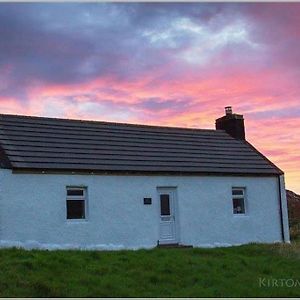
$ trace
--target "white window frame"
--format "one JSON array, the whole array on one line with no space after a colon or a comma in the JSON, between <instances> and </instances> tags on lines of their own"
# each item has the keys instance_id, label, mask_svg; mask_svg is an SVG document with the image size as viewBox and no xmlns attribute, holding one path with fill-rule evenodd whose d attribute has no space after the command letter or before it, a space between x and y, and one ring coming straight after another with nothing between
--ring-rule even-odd
<instances>
[{"instance_id":1,"label":"white window frame","mask_svg":"<svg viewBox=\"0 0 300 300\"><path fill-rule=\"evenodd\" d=\"M232 212L234 216L245 216L247 214L246 197L246 188L244 187L232 187L231 192L231 194ZM244 208L244 212L242 213L235 213L234 211L234 207L233 205L234 199L241 199L243 200ZM242 194L240 195L233 195L233 191L236 191L234 190L242 191Z\"/></svg>"},{"instance_id":2,"label":"white window frame","mask_svg":"<svg viewBox=\"0 0 300 300\"><path fill-rule=\"evenodd\" d=\"M65 204L66 210L66 214L65 214L67 222L86 222L88 217L87 214L87 187L85 186L67 186L66 189L66 206ZM84 218L76 219L69 219L67 216L67 201L69 200L77 200L84 201L84 213L85 217ZM68 195L68 191L71 190L81 190L83 191L83 195L79 195L71 196L73 195Z\"/></svg>"}]
</instances>

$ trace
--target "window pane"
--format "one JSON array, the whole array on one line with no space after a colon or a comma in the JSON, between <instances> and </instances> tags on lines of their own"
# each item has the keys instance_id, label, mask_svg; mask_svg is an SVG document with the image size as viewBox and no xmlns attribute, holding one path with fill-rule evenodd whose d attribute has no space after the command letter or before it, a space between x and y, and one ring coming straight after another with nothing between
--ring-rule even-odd
<instances>
[{"instance_id":1,"label":"window pane","mask_svg":"<svg viewBox=\"0 0 300 300\"><path fill-rule=\"evenodd\" d=\"M161 211L161 215L170 215L170 208L169 195L167 194L162 194L160 195Z\"/></svg>"},{"instance_id":2,"label":"window pane","mask_svg":"<svg viewBox=\"0 0 300 300\"><path fill-rule=\"evenodd\" d=\"M238 199L233 199L233 213L236 214L243 214L245 213L244 200L245 199L242 198Z\"/></svg>"},{"instance_id":3,"label":"window pane","mask_svg":"<svg viewBox=\"0 0 300 300\"><path fill-rule=\"evenodd\" d=\"M67 195L70 196L83 196L84 192L83 189L68 189L67 191Z\"/></svg>"},{"instance_id":4,"label":"window pane","mask_svg":"<svg viewBox=\"0 0 300 300\"><path fill-rule=\"evenodd\" d=\"M243 189L233 189L232 191L232 195L243 195L244 193Z\"/></svg>"},{"instance_id":5,"label":"window pane","mask_svg":"<svg viewBox=\"0 0 300 300\"><path fill-rule=\"evenodd\" d=\"M84 219L85 217L85 213L84 200L67 200L67 219Z\"/></svg>"}]
</instances>

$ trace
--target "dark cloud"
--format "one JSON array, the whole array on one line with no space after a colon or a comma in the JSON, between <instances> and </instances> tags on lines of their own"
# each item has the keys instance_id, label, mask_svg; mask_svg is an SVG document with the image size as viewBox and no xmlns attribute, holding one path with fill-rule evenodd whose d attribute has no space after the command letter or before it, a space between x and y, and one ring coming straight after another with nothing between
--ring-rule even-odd
<instances>
[{"instance_id":1,"label":"dark cloud","mask_svg":"<svg viewBox=\"0 0 300 300\"><path fill-rule=\"evenodd\" d=\"M5 76L6 84L0 88L0 95L26 98L27 88L37 85L59 85L84 83L96 78L107 77L125 81L141 80L146 74L157 73L157 80L167 80L184 72L188 72L189 68L201 70L201 65L191 63L186 65L179 55L196 46L202 46L207 53L199 52L199 59L208 60L212 66L203 71L207 73L216 68L221 72L236 72L231 66L243 64L248 68L259 64L263 67L262 60L270 64L282 65L288 60L291 65L300 64L299 39L295 39L299 34L299 17L299 4L285 5L217 3L79 3L12 3L8 4L0 3L0 70L10 67L10 72ZM238 40L230 39L225 35L208 41L215 32L220 32L229 25L240 21L245 22L252 41L271 49L256 56L251 54L251 46ZM184 27L191 24L207 31L207 36L195 44L199 34L193 31L174 26L177 21L185 21ZM229 39L222 44L222 49L212 50L214 45L205 50L206 43L218 44L223 39ZM206 58L210 52L214 54L214 59ZM234 36L229 30L226 34ZM289 52L288 58L283 54ZM276 47L269 46L276 43Z\"/></svg>"},{"instance_id":2,"label":"dark cloud","mask_svg":"<svg viewBox=\"0 0 300 300\"><path fill-rule=\"evenodd\" d=\"M165 64L170 63L172 54L180 47L187 47L191 39L188 35L184 36L179 33L172 37L175 46L169 47L164 42L159 48L159 42L151 43L143 33L148 30L159 33L163 29L168 29L176 18L181 17L192 18L198 22L207 22L220 12L221 5L195 4L155 4L149 3L137 4L133 3L119 4L110 3L78 4L62 3L58 4L36 3L12 3L8 4L0 3L0 67L12 66L12 70L7 79L8 83L6 88L0 91L3 96L9 93L13 95L26 94L26 88L35 84L65 84L86 82L93 78L104 76L111 76L122 79L136 79L145 72L150 72Z\"/></svg>"},{"instance_id":3,"label":"dark cloud","mask_svg":"<svg viewBox=\"0 0 300 300\"><path fill-rule=\"evenodd\" d=\"M300 109L298 106L293 108L289 107L284 109L267 109L264 111L260 111L247 114L253 119L259 120L260 119L266 119L270 116L272 116L272 118L278 118L282 119L287 118L300 118Z\"/></svg>"},{"instance_id":4,"label":"dark cloud","mask_svg":"<svg viewBox=\"0 0 300 300\"><path fill-rule=\"evenodd\" d=\"M174 112L177 111L182 111L191 106L192 104L190 101L191 99L181 97L180 99L176 98L172 98L168 99L156 97L151 97L153 98L141 99L140 99L138 105L137 103L137 107L147 111L156 111L169 110Z\"/></svg>"}]
</instances>

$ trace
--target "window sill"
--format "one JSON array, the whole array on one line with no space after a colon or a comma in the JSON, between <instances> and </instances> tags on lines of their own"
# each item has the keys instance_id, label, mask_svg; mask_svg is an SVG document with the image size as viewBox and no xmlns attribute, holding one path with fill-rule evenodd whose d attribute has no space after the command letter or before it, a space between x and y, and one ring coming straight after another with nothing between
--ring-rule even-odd
<instances>
[{"instance_id":1,"label":"window sill","mask_svg":"<svg viewBox=\"0 0 300 300\"><path fill-rule=\"evenodd\" d=\"M88 220L86 219L67 219L66 222L68 224L74 224L78 223L76 224L88 223Z\"/></svg>"}]
</instances>

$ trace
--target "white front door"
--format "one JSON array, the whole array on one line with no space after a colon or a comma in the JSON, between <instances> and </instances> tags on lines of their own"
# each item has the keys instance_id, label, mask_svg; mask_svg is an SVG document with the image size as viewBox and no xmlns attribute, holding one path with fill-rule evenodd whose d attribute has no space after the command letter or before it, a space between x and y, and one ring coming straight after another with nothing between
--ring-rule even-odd
<instances>
[{"instance_id":1,"label":"white front door","mask_svg":"<svg viewBox=\"0 0 300 300\"><path fill-rule=\"evenodd\" d=\"M175 189L159 189L159 207L160 219L160 223L159 244L170 244L178 242L176 232L176 216Z\"/></svg>"}]
</instances>

